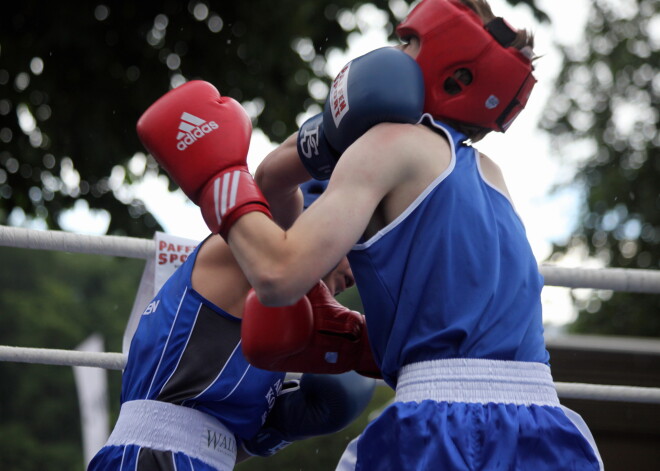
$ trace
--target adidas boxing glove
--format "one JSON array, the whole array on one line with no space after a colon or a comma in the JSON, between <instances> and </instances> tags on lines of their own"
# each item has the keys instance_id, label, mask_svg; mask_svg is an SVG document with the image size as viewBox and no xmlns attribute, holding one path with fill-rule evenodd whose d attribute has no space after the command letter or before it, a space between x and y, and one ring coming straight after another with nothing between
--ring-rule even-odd
<instances>
[{"instance_id":1,"label":"adidas boxing glove","mask_svg":"<svg viewBox=\"0 0 660 471\"><path fill-rule=\"evenodd\" d=\"M307 120L300 128L297 138L297 147L299 156L303 164L312 177L319 180L328 180L341 154L359 137L376 124L383 122L416 123L422 115L424 102L424 86L422 72L415 60L401 50L391 47L385 47L373 51L355 59L344 66L333 82L322 113Z\"/></svg>"},{"instance_id":2,"label":"adidas boxing glove","mask_svg":"<svg viewBox=\"0 0 660 471\"><path fill-rule=\"evenodd\" d=\"M193 202L199 206L207 226L214 232L226 237L230 227L242 215L251 211L260 211L270 216L268 205L248 170L246 161L252 128L250 119L240 104L231 98L221 96L215 86L203 81L191 81L168 92L147 109L137 123L138 136L145 147Z\"/></svg>"}]
</instances>

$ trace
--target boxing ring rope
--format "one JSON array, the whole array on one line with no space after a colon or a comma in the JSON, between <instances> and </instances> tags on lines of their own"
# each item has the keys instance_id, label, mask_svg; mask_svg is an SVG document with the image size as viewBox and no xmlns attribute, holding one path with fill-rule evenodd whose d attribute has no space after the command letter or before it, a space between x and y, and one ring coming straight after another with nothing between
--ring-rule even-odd
<instances>
[{"instance_id":1,"label":"boxing ring rope","mask_svg":"<svg viewBox=\"0 0 660 471\"><path fill-rule=\"evenodd\" d=\"M155 251L155 244L153 240L119 236L105 236L83 235L51 230L43 231L4 226L0 226L0 245L10 247L71 252L145 259L153 255ZM573 288L585 288L644 293L660 293L660 270L605 268L570 268L541 264L540 270L545 279L545 285Z\"/></svg>"},{"instance_id":2,"label":"boxing ring rope","mask_svg":"<svg viewBox=\"0 0 660 471\"><path fill-rule=\"evenodd\" d=\"M96 367L113 370L122 370L126 363L126 357L121 353L97 352L88 352L84 351L38 348L19 347L9 346L0 346L0 361L24 363L33 363L64 366L77 366Z\"/></svg>"},{"instance_id":3,"label":"boxing ring rope","mask_svg":"<svg viewBox=\"0 0 660 471\"><path fill-rule=\"evenodd\" d=\"M0 226L0 246L81 253L147 259L155 253L155 244L153 240L119 236L103 236L85 235L49 230L44 231L5 226Z\"/></svg>"},{"instance_id":4,"label":"boxing ring rope","mask_svg":"<svg viewBox=\"0 0 660 471\"><path fill-rule=\"evenodd\" d=\"M97 236L76 234L59 231L43 231L4 226L0 226L0 246L81 253L147 259L155 254L156 246L153 240L119 236ZM545 279L545 285L573 288L585 288L644 293L660 293L660 270L596 268L591 269L575 268L567 268L541 264L539 268ZM97 367L114 370L122 370L127 359L122 353L97 352L4 346L0 346L0 361L56 365ZM660 404L660 388L556 382L557 393L563 398Z\"/></svg>"},{"instance_id":5,"label":"boxing ring rope","mask_svg":"<svg viewBox=\"0 0 660 471\"><path fill-rule=\"evenodd\" d=\"M5 346L0 346L0 361L10 362L31 363L66 366L77 366L96 367L114 370L122 370L126 362L126 357L120 353L89 352L68 350L33 348ZM574 383L556 382L555 384L559 397L566 399L577 399L660 404L660 388L630 386L600 385L584 383Z\"/></svg>"}]
</instances>

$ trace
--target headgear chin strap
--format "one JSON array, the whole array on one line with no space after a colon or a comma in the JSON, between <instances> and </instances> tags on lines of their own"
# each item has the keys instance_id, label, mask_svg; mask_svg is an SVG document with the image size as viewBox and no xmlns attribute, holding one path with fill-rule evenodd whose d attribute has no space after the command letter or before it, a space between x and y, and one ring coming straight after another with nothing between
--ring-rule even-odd
<instances>
[{"instance_id":1,"label":"headgear chin strap","mask_svg":"<svg viewBox=\"0 0 660 471\"><path fill-rule=\"evenodd\" d=\"M397 35L403 39L414 36L420 39L420 50L416 60L422 69L425 86L425 98L424 111L439 119L449 119L502 132L508 128L525 106L536 80L532 74L532 60L516 48L509 47L517 32L501 18L497 18L485 25L475 12L457 0L422 0L396 29Z\"/></svg>"}]
</instances>

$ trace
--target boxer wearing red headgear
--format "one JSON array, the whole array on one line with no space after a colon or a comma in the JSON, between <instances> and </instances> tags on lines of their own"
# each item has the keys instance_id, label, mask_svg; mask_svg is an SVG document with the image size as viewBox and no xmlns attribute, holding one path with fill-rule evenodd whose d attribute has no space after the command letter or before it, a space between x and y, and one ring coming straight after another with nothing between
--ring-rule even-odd
<instances>
[{"instance_id":1,"label":"boxer wearing red headgear","mask_svg":"<svg viewBox=\"0 0 660 471\"><path fill-rule=\"evenodd\" d=\"M484 0L462 0L478 14L474 15L450 0L423 0L408 24L414 33L402 51L414 59L430 51L440 63L446 62L450 76L423 79L426 88L440 84L451 97L427 99L427 115L419 122L373 122L367 108L358 107L349 127L336 126L341 138L360 128L362 134L350 138L333 166L327 189L312 207L284 229L258 210L239 215L225 233L231 249L262 305L285 306L297 302L347 253L364 308L371 351L385 382L397 391L395 399L348 448L337 469L385 470L398 469L489 470L493 469L596 470L602 468L596 447L580 417L560 406L551 374L543 336L541 293L544 281L497 164L469 145L490 129L504 130L527 97L530 65L513 72L511 86L500 84L511 64L503 59L490 62L489 55L519 58L517 50L526 46L520 31L509 45L513 31L501 20L494 22ZM285 203L307 176L296 146L302 136L298 132L267 156L257 170L255 179L271 205ZM430 4L445 8L445 13L458 15L440 31L458 26L451 37L434 36L421 30ZM394 88L375 66L365 89L387 95ZM210 172L244 163L217 153ZM283 333L296 326L290 316L276 316ZM378 103L379 96L357 95L350 103ZM492 86L481 80L485 69L499 82ZM464 62L449 60L467 44ZM261 347L279 349L277 343L265 338ZM325 328L309 336L337 334ZM321 362L317 348L307 361ZM443 99L453 115L443 117ZM425 61L420 62L422 73L430 73ZM465 99L453 108L453 98Z\"/></svg>"},{"instance_id":2,"label":"boxer wearing red headgear","mask_svg":"<svg viewBox=\"0 0 660 471\"><path fill-rule=\"evenodd\" d=\"M483 21L474 11L458 0L427 0L420 3L396 29L397 35L404 40L412 36L419 40L419 52L416 59L423 72L425 87L425 99L424 110L437 119L466 123L497 131L505 131L524 107L536 81L532 74L531 58L511 45L518 33L501 18L494 18L484 25Z\"/></svg>"}]
</instances>

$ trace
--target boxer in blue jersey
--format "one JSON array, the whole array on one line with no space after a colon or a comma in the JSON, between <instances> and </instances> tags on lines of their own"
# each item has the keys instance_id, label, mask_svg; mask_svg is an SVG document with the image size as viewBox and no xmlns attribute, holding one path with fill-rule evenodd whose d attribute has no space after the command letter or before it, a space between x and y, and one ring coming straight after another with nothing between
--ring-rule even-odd
<instances>
[{"instance_id":1,"label":"boxer in blue jersey","mask_svg":"<svg viewBox=\"0 0 660 471\"><path fill-rule=\"evenodd\" d=\"M396 29L404 46L376 50L348 63L333 82L323 112L305 121L300 130L265 158L254 177L234 180L246 158L215 151L193 159L216 182L233 181L236 189L229 205L224 193L190 190L211 228L224 236L263 305L265 328L281 328L286 316L267 316L268 306L290 306L291 357L298 361L296 347L309 328L309 305L300 301L315 283L348 252L364 306L372 352L387 384L396 390L395 400L349 445L338 466L342 470L600 470L603 466L590 433L578 415L559 405L543 337L540 295L543 280L497 164L471 146L492 131L505 132L525 106L535 82L533 72L533 37L494 16L485 0L422 0ZM296 186L310 177L329 180L328 188L312 207L284 229L273 223L255 184L278 205L277 213L292 211ZM154 155L162 165L175 169L175 180L189 179L178 153L162 147ZM253 335L265 345L261 355L277 355L281 368L288 354L255 329L243 333L244 342ZM308 360L310 371L325 362L352 364L349 357L331 354ZM217 97L196 96L197 109L207 111ZM174 116L181 108L168 108Z\"/></svg>"},{"instance_id":2,"label":"boxer in blue jersey","mask_svg":"<svg viewBox=\"0 0 660 471\"><path fill-rule=\"evenodd\" d=\"M89 465L89 470L126 470L137 471L170 470L224 471L233 469L235 464L251 455L268 456L295 440L336 431L347 425L365 408L376 382L353 373L333 376L303 375L300 381L285 381L285 373L265 371L252 366L246 361L241 348L242 299L246 297L249 286L223 240L217 236L211 236L203 242L165 284L144 312L132 341L122 380L120 416L109 439ZM343 260L324 280L330 291L337 293L352 285L353 279L347 260ZM324 185L305 186L305 207L323 191Z\"/></svg>"}]
</instances>

